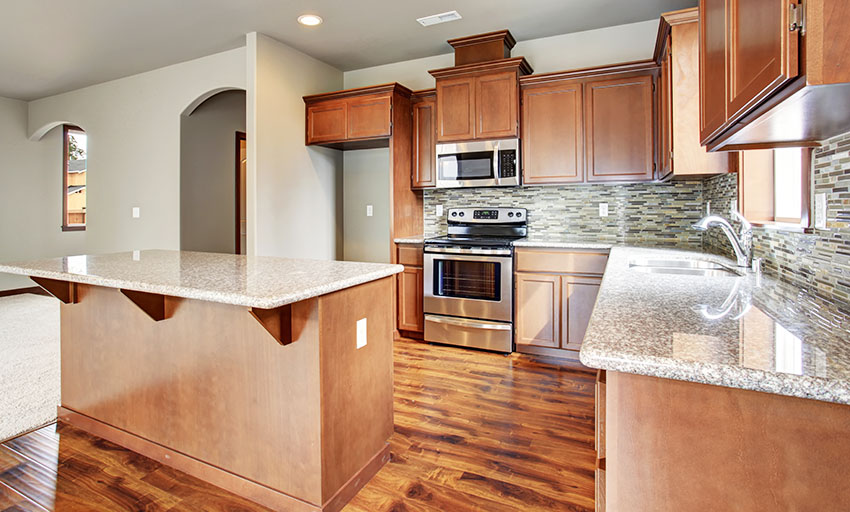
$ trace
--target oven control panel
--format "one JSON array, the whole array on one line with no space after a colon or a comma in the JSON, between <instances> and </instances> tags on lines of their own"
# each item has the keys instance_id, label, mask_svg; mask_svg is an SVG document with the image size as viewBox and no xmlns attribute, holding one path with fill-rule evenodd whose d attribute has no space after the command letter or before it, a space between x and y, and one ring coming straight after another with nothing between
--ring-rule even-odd
<instances>
[{"instance_id":1,"label":"oven control panel","mask_svg":"<svg viewBox=\"0 0 850 512\"><path fill-rule=\"evenodd\" d=\"M450 223L495 223L526 224L527 210L523 208L450 208L447 213L447 218Z\"/></svg>"}]
</instances>

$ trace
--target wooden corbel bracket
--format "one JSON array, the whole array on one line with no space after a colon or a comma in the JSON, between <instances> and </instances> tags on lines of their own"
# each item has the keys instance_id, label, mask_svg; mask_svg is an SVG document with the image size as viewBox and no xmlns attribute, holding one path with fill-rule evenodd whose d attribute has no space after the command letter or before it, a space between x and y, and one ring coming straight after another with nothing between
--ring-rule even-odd
<instances>
[{"instance_id":1,"label":"wooden corbel bracket","mask_svg":"<svg viewBox=\"0 0 850 512\"><path fill-rule=\"evenodd\" d=\"M140 309L155 321L159 322L171 316L166 304L166 295L122 289L119 291L129 299Z\"/></svg>"},{"instance_id":2,"label":"wooden corbel bracket","mask_svg":"<svg viewBox=\"0 0 850 512\"><path fill-rule=\"evenodd\" d=\"M65 304L74 304L78 302L77 291L77 284L72 282L51 279L31 276L30 279L52 296L58 299Z\"/></svg>"},{"instance_id":3,"label":"wooden corbel bracket","mask_svg":"<svg viewBox=\"0 0 850 512\"><path fill-rule=\"evenodd\" d=\"M249 312L279 344L285 346L297 340L297 337L293 335L292 316L292 309L291 304L272 309L250 308Z\"/></svg>"}]
</instances>

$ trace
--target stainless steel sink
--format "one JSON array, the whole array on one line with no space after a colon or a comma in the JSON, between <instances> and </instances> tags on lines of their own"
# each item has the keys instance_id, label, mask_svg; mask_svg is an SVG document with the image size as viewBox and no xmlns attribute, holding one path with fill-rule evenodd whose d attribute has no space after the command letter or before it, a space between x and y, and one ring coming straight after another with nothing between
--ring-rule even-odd
<instances>
[{"instance_id":1,"label":"stainless steel sink","mask_svg":"<svg viewBox=\"0 0 850 512\"><path fill-rule=\"evenodd\" d=\"M699 259L636 259L630 261L629 265L631 269L639 272L657 274L688 275L707 277L730 277L743 275L736 269L717 262Z\"/></svg>"}]
</instances>

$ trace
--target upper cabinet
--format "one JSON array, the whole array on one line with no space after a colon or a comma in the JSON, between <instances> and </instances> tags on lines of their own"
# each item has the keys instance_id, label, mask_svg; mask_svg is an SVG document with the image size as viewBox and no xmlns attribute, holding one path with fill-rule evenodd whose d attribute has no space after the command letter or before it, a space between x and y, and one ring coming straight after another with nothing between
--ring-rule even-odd
<instances>
[{"instance_id":1,"label":"upper cabinet","mask_svg":"<svg viewBox=\"0 0 850 512\"><path fill-rule=\"evenodd\" d=\"M429 72L436 78L437 126L437 143L508 138L519 137L519 93L518 78L532 71L525 59L520 57L478 64L469 64Z\"/></svg>"},{"instance_id":2,"label":"upper cabinet","mask_svg":"<svg viewBox=\"0 0 850 512\"><path fill-rule=\"evenodd\" d=\"M703 0L699 4L701 142L711 150L752 149L792 145L815 146L825 139L850 130L850 37L845 29L850 22L850 3L844 0Z\"/></svg>"},{"instance_id":3,"label":"upper cabinet","mask_svg":"<svg viewBox=\"0 0 850 512\"><path fill-rule=\"evenodd\" d=\"M304 97L306 108L306 145L322 145L340 149L378 147L386 147L393 131L393 105L398 102L398 96L409 97L411 92L397 83L379 86L341 91Z\"/></svg>"},{"instance_id":4,"label":"upper cabinet","mask_svg":"<svg viewBox=\"0 0 850 512\"><path fill-rule=\"evenodd\" d=\"M696 178L732 172L736 169L737 157L736 153L709 153L701 144L699 77L699 33L698 12L696 8L662 14L654 58L661 68L657 91L659 129L657 178L664 179L671 177ZM720 103L724 101L721 86Z\"/></svg>"},{"instance_id":5,"label":"upper cabinet","mask_svg":"<svg viewBox=\"0 0 850 512\"><path fill-rule=\"evenodd\" d=\"M524 86L522 92L522 155L523 179L526 184L570 183L584 181L583 96L583 81L570 79Z\"/></svg>"},{"instance_id":6,"label":"upper cabinet","mask_svg":"<svg viewBox=\"0 0 850 512\"><path fill-rule=\"evenodd\" d=\"M412 151L412 163L413 171L411 185L413 189L436 187L436 94L434 90L415 92L412 99L413 136Z\"/></svg>"}]
</instances>

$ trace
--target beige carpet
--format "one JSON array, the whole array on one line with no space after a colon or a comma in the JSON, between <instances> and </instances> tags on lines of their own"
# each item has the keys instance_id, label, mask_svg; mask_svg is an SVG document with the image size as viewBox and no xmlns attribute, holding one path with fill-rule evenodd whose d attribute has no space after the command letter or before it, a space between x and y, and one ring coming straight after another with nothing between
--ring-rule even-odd
<instances>
[{"instance_id":1,"label":"beige carpet","mask_svg":"<svg viewBox=\"0 0 850 512\"><path fill-rule=\"evenodd\" d=\"M60 352L59 301L51 297L25 294L0 298L0 441L51 421L56 418L56 408L60 401Z\"/></svg>"}]
</instances>

